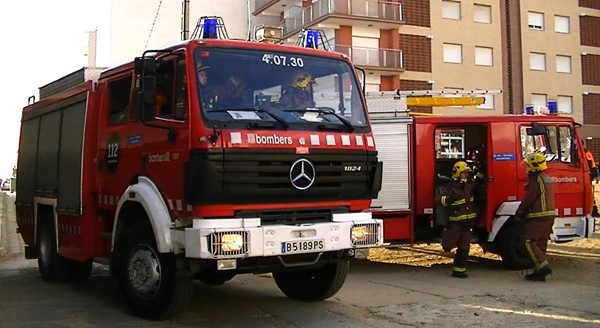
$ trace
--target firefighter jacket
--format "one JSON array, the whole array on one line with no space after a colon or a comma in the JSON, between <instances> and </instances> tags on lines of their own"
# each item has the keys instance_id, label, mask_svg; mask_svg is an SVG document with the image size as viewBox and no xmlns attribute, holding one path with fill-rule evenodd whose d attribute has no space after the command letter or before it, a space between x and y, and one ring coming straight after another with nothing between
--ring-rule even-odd
<instances>
[{"instance_id":1,"label":"firefighter jacket","mask_svg":"<svg viewBox=\"0 0 600 328\"><path fill-rule=\"evenodd\" d=\"M469 179L466 183L461 183L458 179L453 179L450 183L444 195L437 196L435 200L437 206L438 205L445 206L447 219L451 222L456 222L466 220L475 219L477 216L477 212L474 203L475 197L480 188L483 184L484 180L484 176L482 173L478 173L474 179Z\"/></svg>"},{"instance_id":2,"label":"firefighter jacket","mask_svg":"<svg viewBox=\"0 0 600 328\"><path fill-rule=\"evenodd\" d=\"M535 219L552 219L555 217L554 194L553 182L544 172L529 172L529 182L526 186L526 193L516 213L516 218Z\"/></svg>"}]
</instances>

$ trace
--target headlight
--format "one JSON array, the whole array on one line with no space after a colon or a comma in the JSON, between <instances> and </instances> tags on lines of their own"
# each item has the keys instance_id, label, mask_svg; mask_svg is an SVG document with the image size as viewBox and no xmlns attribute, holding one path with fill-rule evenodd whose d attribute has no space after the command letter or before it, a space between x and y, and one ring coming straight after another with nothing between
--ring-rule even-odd
<instances>
[{"instance_id":1,"label":"headlight","mask_svg":"<svg viewBox=\"0 0 600 328\"><path fill-rule=\"evenodd\" d=\"M379 223L367 223L365 224L358 224L353 227L351 231L351 237L353 246L358 247L365 247L376 246L380 243L379 228Z\"/></svg>"},{"instance_id":2,"label":"headlight","mask_svg":"<svg viewBox=\"0 0 600 328\"><path fill-rule=\"evenodd\" d=\"M355 226L357 227L353 227L351 233L352 237L352 241L356 243L357 242L363 241L370 234L369 229L365 226Z\"/></svg>"},{"instance_id":3,"label":"headlight","mask_svg":"<svg viewBox=\"0 0 600 328\"><path fill-rule=\"evenodd\" d=\"M220 240L221 250L224 252L234 252L239 251L243 248L244 244L244 239L242 235L238 234L226 234L221 236Z\"/></svg>"}]
</instances>

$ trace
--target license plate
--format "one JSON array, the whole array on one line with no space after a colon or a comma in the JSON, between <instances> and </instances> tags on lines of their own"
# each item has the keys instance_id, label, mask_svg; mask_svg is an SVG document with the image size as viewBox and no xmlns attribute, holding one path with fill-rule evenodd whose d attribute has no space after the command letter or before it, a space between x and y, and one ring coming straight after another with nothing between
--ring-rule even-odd
<instances>
[{"instance_id":1,"label":"license plate","mask_svg":"<svg viewBox=\"0 0 600 328\"><path fill-rule=\"evenodd\" d=\"M319 240L305 240L301 241L283 242L281 244L281 249L282 253L298 253L314 251L319 250L324 250L324 239Z\"/></svg>"}]
</instances>

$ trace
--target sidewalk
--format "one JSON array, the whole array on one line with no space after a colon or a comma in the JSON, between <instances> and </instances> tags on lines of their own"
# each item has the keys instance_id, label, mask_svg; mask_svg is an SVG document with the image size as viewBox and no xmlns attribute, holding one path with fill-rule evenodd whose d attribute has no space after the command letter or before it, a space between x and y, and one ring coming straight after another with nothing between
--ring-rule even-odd
<instances>
[{"instance_id":1,"label":"sidewalk","mask_svg":"<svg viewBox=\"0 0 600 328\"><path fill-rule=\"evenodd\" d=\"M15 193L0 192L0 258L18 255L22 253L24 244L21 237L17 232L16 216L14 204L15 200Z\"/></svg>"}]
</instances>

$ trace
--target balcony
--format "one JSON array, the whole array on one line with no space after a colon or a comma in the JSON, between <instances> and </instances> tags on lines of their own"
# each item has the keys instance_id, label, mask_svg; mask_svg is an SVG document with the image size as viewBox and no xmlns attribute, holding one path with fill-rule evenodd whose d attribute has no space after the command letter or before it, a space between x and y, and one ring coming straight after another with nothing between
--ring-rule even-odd
<instances>
[{"instance_id":1,"label":"balcony","mask_svg":"<svg viewBox=\"0 0 600 328\"><path fill-rule=\"evenodd\" d=\"M401 50L376 48L356 47L340 45L335 45L335 51L348 55L352 59L353 64L374 70L389 72L395 72L404 71L403 64L403 54Z\"/></svg>"},{"instance_id":2,"label":"balcony","mask_svg":"<svg viewBox=\"0 0 600 328\"><path fill-rule=\"evenodd\" d=\"M303 28L313 25L328 19L328 23L343 25L356 25L357 21L367 21L369 25L377 28L388 29L396 28L402 25L402 9L401 4L393 2L388 2L373 0L321 0L314 2L310 7L302 7L294 6L289 9L289 17L283 20L284 32L285 36L287 37Z\"/></svg>"}]
</instances>

